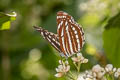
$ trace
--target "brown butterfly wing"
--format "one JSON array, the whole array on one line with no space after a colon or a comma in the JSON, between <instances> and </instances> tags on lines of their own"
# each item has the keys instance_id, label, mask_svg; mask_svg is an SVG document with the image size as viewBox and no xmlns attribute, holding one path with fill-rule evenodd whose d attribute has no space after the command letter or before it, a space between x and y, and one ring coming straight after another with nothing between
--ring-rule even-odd
<instances>
[{"instance_id":1,"label":"brown butterfly wing","mask_svg":"<svg viewBox=\"0 0 120 80\"><path fill-rule=\"evenodd\" d=\"M40 33L43 37L45 39L59 52L61 53L60 43L59 42L57 34L51 33L53 32L48 32L48 31L40 27L38 27L34 26L35 29L39 32L40 32Z\"/></svg>"},{"instance_id":2,"label":"brown butterfly wing","mask_svg":"<svg viewBox=\"0 0 120 80\"><path fill-rule=\"evenodd\" d=\"M64 12L61 11L57 13L57 27L58 25L57 31L59 39L60 46L61 50L64 54L65 56L69 57L76 53L80 52L80 51L83 46L85 40L84 39L84 33L82 28L76 23L72 17L73 16L71 16Z\"/></svg>"}]
</instances>

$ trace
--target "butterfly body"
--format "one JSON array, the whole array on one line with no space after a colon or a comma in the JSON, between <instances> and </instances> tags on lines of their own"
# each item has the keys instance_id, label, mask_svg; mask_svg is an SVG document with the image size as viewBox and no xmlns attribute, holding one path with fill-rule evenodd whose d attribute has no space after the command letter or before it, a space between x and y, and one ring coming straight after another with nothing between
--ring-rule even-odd
<instances>
[{"instance_id":1,"label":"butterfly body","mask_svg":"<svg viewBox=\"0 0 120 80\"><path fill-rule=\"evenodd\" d=\"M47 40L48 40L53 47L56 48L57 51L63 55L61 56L69 57L76 53L79 53L84 44L84 42L85 42L83 29L80 27L78 23L74 21L73 17L66 13L62 11L59 11L57 14L57 27L58 25L57 30L57 34L56 34L49 32L48 31L38 27L35 27L37 31L39 31L42 36Z\"/></svg>"}]
</instances>

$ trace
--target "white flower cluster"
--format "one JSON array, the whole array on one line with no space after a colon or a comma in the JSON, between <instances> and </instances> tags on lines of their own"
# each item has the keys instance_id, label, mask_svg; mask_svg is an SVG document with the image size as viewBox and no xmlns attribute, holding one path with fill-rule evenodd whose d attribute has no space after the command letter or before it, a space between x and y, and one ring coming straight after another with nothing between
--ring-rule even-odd
<instances>
[{"instance_id":1,"label":"white flower cluster","mask_svg":"<svg viewBox=\"0 0 120 80\"><path fill-rule=\"evenodd\" d=\"M120 68L116 69L117 68L114 68L112 64L108 64L104 67L106 68L104 68L97 64L98 65L93 66L92 70L90 71L86 71L84 77L85 80L106 80L105 76L106 74L109 75L115 75L113 76L117 78L120 77Z\"/></svg>"},{"instance_id":2,"label":"white flower cluster","mask_svg":"<svg viewBox=\"0 0 120 80\"><path fill-rule=\"evenodd\" d=\"M59 60L59 64L61 64L57 67L59 68L56 68L57 75L56 73L55 76L56 77L61 77L65 75L70 69L70 65L69 65L68 61L65 61L65 62L61 60Z\"/></svg>"},{"instance_id":3,"label":"white flower cluster","mask_svg":"<svg viewBox=\"0 0 120 80\"><path fill-rule=\"evenodd\" d=\"M120 77L120 68L118 68L115 73L114 75L116 78Z\"/></svg>"},{"instance_id":4,"label":"white flower cluster","mask_svg":"<svg viewBox=\"0 0 120 80\"><path fill-rule=\"evenodd\" d=\"M105 73L104 67L103 69L100 65L95 65L92 69L91 71L86 71L86 73L84 77L86 79L90 79L94 80L103 78L103 77Z\"/></svg>"},{"instance_id":5,"label":"white flower cluster","mask_svg":"<svg viewBox=\"0 0 120 80\"><path fill-rule=\"evenodd\" d=\"M106 73L113 74L115 73L116 69L117 68L114 68L112 64L107 64L105 68Z\"/></svg>"},{"instance_id":6,"label":"white flower cluster","mask_svg":"<svg viewBox=\"0 0 120 80\"><path fill-rule=\"evenodd\" d=\"M80 62L81 63L87 63L88 61L88 59L84 58L80 52L79 54L78 52L77 57L72 57L73 62L76 63Z\"/></svg>"}]
</instances>

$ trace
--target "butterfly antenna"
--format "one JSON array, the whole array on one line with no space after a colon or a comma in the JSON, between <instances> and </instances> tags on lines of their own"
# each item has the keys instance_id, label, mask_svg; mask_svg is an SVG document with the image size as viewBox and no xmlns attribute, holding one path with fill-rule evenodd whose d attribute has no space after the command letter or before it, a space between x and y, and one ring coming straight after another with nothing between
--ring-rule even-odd
<instances>
[{"instance_id":1,"label":"butterfly antenna","mask_svg":"<svg viewBox=\"0 0 120 80\"><path fill-rule=\"evenodd\" d=\"M42 30L42 28L41 27L33 26L36 30Z\"/></svg>"}]
</instances>

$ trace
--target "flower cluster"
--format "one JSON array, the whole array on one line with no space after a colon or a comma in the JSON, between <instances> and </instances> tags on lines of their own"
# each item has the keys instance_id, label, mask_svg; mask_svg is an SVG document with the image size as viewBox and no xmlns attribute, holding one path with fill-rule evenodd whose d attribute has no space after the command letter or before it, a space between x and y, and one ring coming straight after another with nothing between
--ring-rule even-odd
<instances>
[{"instance_id":1,"label":"flower cluster","mask_svg":"<svg viewBox=\"0 0 120 80\"><path fill-rule=\"evenodd\" d=\"M59 64L61 64L57 67L59 68L56 68L56 70L57 74L54 75L57 77L61 77L65 75L70 69L70 65L69 65L68 61L65 61L59 60Z\"/></svg>"},{"instance_id":2,"label":"flower cluster","mask_svg":"<svg viewBox=\"0 0 120 80\"><path fill-rule=\"evenodd\" d=\"M70 66L67 60L66 61L64 60L59 60L59 64L61 64L57 67L59 68L56 68L57 75L56 73L55 76L56 77L61 77L65 75L66 76L71 79L76 80L78 77L78 75L74 75L70 70ZM84 58L81 53L77 53L79 54L73 55L75 56L71 58L78 72L80 71L80 65L83 63L87 63L88 61L88 59Z\"/></svg>"},{"instance_id":3,"label":"flower cluster","mask_svg":"<svg viewBox=\"0 0 120 80\"><path fill-rule=\"evenodd\" d=\"M55 77L59 77L68 76L66 77L72 80L116 80L116 79L120 80L120 68L116 68L112 66L114 65L110 64L108 64L104 67L103 67L98 64L94 66L93 67L90 71L86 71L84 75L80 77L83 79L79 79L79 75L80 69L82 63L87 63L88 61L88 59L84 58L81 53L76 54L75 56L71 57L72 60L75 67L76 67L78 74L74 75L72 72L71 70L70 72L70 66L67 60L59 60L59 64L57 68L56 69L57 74L56 72Z\"/></svg>"},{"instance_id":4,"label":"flower cluster","mask_svg":"<svg viewBox=\"0 0 120 80\"><path fill-rule=\"evenodd\" d=\"M120 79L120 68L118 68L115 73L114 75L117 79L119 77Z\"/></svg>"},{"instance_id":5,"label":"flower cluster","mask_svg":"<svg viewBox=\"0 0 120 80\"><path fill-rule=\"evenodd\" d=\"M106 68L104 68L97 64L98 65L93 66L92 70L90 71L86 71L84 77L85 80L106 80L106 77L104 76L109 75L111 77L112 74L114 78L115 76L116 78L120 77L120 68L116 69L117 68L114 68L112 64L108 64L104 67Z\"/></svg>"},{"instance_id":6,"label":"flower cluster","mask_svg":"<svg viewBox=\"0 0 120 80\"><path fill-rule=\"evenodd\" d=\"M94 80L103 78L103 77L105 73L104 67L103 69L100 65L95 65L92 69L91 71L86 71L86 73L84 77L85 79L89 79L87 78Z\"/></svg>"},{"instance_id":7,"label":"flower cluster","mask_svg":"<svg viewBox=\"0 0 120 80\"><path fill-rule=\"evenodd\" d=\"M114 68L112 64L107 64L105 68L106 73L110 74L114 74L116 70L116 68Z\"/></svg>"},{"instance_id":8,"label":"flower cluster","mask_svg":"<svg viewBox=\"0 0 120 80\"><path fill-rule=\"evenodd\" d=\"M88 59L84 58L80 52L79 54L78 52L77 57L72 57L73 62L76 63L80 62L81 63L87 63L88 61Z\"/></svg>"}]
</instances>

